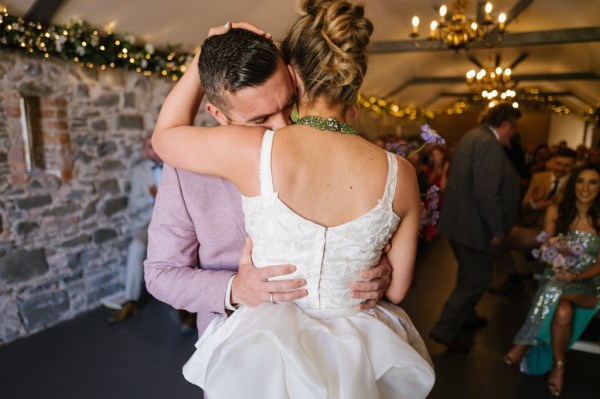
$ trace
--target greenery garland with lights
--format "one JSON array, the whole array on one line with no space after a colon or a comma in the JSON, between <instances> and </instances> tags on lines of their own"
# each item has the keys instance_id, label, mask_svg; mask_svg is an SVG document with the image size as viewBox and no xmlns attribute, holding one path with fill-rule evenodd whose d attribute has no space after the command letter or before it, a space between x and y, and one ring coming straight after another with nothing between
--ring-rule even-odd
<instances>
[{"instance_id":1,"label":"greenery garland with lights","mask_svg":"<svg viewBox=\"0 0 600 399\"><path fill-rule=\"evenodd\" d=\"M366 97L360 94L357 103L359 107L372 112L379 116L384 115L389 115L396 118L402 118L412 120L424 120L426 121L434 119L434 113L429 110L419 109L413 106L400 104L386 99L378 98L374 96L370 96Z\"/></svg>"},{"instance_id":2,"label":"greenery garland with lights","mask_svg":"<svg viewBox=\"0 0 600 399\"><path fill-rule=\"evenodd\" d=\"M10 48L22 50L28 55L39 55L46 58L56 57L68 62L74 62L91 69L96 68L103 70L110 68L120 68L137 72L147 76L157 75L175 80L180 78L193 58L192 54L181 52L176 52L174 48L168 48L167 51L157 50L150 44L136 46L135 39L131 36L120 37L109 31L102 33L95 29L90 29L83 21L74 19L68 25L47 25L10 15L5 7L0 10L0 48Z\"/></svg>"}]
</instances>

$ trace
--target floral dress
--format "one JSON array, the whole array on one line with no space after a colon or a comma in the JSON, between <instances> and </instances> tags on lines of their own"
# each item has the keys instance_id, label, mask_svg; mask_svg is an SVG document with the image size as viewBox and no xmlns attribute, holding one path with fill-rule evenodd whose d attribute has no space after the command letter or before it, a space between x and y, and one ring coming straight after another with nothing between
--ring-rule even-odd
<instances>
[{"instance_id":1,"label":"floral dress","mask_svg":"<svg viewBox=\"0 0 600 399\"><path fill-rule=\"evenodd\" d=\"M567 282L556 280L554 276L554 272L551 268L547 268L541 278L538 290L533 299L533 303L526 319L525 323L515 337L514 343L531 346L530 350L521 363L521 371L528 374L539 375L549 371L553 363L553 356L551 344L551 325L553 316L560 298L562 294L572 293L600 298L600 275L581 281ZM581 273L594 264L600 247L600 236L593 233L575 231L567 234L567 241L573 243L583 243L586 251L574 268L574 272ZM593 317L600 308L600 299L593 308L586 308L574 307L574 310L571 339L567 347L569 349L579 338Z\"/></svg>"}]
</instances>

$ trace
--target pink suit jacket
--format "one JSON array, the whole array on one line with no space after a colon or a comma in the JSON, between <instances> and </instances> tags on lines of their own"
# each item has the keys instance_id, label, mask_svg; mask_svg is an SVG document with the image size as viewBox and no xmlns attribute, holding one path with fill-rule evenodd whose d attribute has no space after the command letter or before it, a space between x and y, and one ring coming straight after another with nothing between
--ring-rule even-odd
<instances>
[{"instance_id":1,"label":"pink suit jacket","mask_svg":"<svg viewBox=\"0 0 600 399\"><path fill-rule=\"evenodd\" d=\"M197 321L200 336L212 319L219 314L225 314L225 303L226 289L229 279L237 270L241 251L246 236L240 194L233 184L227 181L213 176L199 175L179 170L165 164L148 232L149 236L147 258L144 263L145 279L148 291L156 298L178 309L183 309L198 314Z\"/></svg>"}]
</instances>

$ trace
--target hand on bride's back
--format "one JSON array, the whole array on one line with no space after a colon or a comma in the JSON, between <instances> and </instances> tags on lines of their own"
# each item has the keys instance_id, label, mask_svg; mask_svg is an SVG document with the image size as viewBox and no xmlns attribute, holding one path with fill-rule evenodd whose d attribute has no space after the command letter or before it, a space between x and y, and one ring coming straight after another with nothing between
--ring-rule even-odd
<instances>
[{"instance_id":1,"label":"hand on bride's back","mask_svg":"<svg viewBox=\"0 0 600 399\"><path fill-rule=\"evenodd\" d=\"M243 304L250 307L255 307L265 302L289 302L303 297L308 294L307 290L301 288L306 285L306 281L302 278L268 281L269 278L290 274L296 270L295 266L291 265L276 265L257 268L252 264L252 242L250 238L246 238L246 242L241 255L238 272L232 284L231 295L231 301L232 305Z\"/></svg>"}]
</instances>

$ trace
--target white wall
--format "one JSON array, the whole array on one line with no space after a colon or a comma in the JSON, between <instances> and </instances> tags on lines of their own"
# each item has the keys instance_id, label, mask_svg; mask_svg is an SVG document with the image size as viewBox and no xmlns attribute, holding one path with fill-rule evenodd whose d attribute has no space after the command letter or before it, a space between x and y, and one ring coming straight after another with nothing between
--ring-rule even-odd
<instances>
[{"instance_id":1,"label":"white wall","mask_svg":"<svg viewBox=\"0 0 600 399\"><path fill-rule=\"evenodd\" d=\"M564 140L570 148L575 149L580 144L584 143L585 129L585 124L583 119L576 115L570 115L552 114L550 122L550 126L548 140L548 144L551 145L557 144L561 141Z\"/></svg>"}]
</instances>

